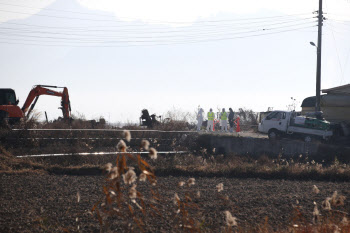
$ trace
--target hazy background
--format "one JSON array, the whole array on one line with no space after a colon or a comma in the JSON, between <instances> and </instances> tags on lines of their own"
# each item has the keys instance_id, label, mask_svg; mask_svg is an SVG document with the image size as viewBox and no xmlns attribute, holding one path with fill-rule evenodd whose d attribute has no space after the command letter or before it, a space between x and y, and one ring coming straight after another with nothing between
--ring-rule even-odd
<instances>
[{"instance_id":1,"label":"hazy background","mask_svg":"<svg viewBox=\"0 0 350 233\"><path fill-rule=\"evenodd\" d=\"M0 72L1 88L14 88L22 106L32 86L38 84L68 86L73 113L82 113L89 119L103 116L110 122L136 122L143 108L148 108L151 113L163 114L174 108L194 113L200 104L206 111L210 108L231 107L235 110L244 107L263 112L269 107L276 109L285 109L293 97L299 101L298 107L304 98L315 95L316 57L316 48L309 45L310 41L317 42L317 23L312 12L318 9L318 0L280 1L265 0L255 1L144 1L73 0L41 1L37 0L15 1L0 0ZM323 42L322 73L322 89L350 83L350 2L346 0L326 0L324 4L325 17ZM41 112L48 111L49 121L61 115L59 97L41 96L35 108ZM279 29L270 30L271 26Z\"/></svg>"}]
</instances>

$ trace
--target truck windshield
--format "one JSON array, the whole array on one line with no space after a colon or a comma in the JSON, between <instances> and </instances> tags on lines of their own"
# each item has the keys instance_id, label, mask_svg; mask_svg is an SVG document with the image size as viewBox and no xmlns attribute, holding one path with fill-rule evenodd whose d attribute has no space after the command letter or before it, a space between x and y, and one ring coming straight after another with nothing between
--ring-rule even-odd
<instances>
[{"instance_id":1,"label":"truck windshield","mask_svg":"<svg viewBox=\"0 0 350 233\"><path fill-rule=\"evenodd\" d=\"M13 90L9 89L3 89L1 90L0 88L0 105L14 105L16 102L16 96Z\"/></svg>"},{"instance_id":2,"label":"truck windshield","mask_svg":"<svg viewBox=\"0 0 350 233\"><path fill-rule=\"evenodd\" d=\"M285 119L286 117L286 113L284 112L273 112L267 116L266 119L267 120L276 120Z\"/></svg>"},{"instance_id":3,"label":"truck windshield","mask_svg":"<svg viewBox=\"0 0 350 233\"><path fill-rule=\"evenodd\" d=\"M269 114L266 118L268 120L270 120L276 118L279 112L273 112Z\"/></svg>"}]
</instances>

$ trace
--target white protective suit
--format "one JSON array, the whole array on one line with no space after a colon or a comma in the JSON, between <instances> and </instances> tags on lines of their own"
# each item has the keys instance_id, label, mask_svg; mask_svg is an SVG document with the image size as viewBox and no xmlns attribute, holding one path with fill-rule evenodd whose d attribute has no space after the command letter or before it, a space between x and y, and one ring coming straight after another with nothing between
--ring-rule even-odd
<instances>
[{"instance_id":1,"label":"white protective suit","mask_svg":"<svg viewBox=\"0 0 350 233\"><path fill-rule=\"evenodd\" d=\"M200 131L201 129L202 124L203 120L203 114L204 110L201 108L200 108L197 115L197 122L198 120L197 127L197 131Z\"/></svg>"},{"instance_id":2,"label":"white protective suit","mask_svg":"<svg viewBox=\"0 0 350 233\"><path fill-rule=\"evenodd\" d=\"M221 130L227 132L228 131L228 127L227 120L221 120Z\"/></svg>"},{"instance_id":3,"label":"white protective suit","mask_svg":"<svg viewBox=\"0 0 350 233\"><path fill-rule=\"evenodd\" d=\"M214 127L214 120L209 120L208 118L207 126L207 131L213 131ZM213 114L213 118L215 118L215 114L213 112L214 116ZM207 116L208 117L209 119L209 116Z\"/></svg>"}]
</instances>

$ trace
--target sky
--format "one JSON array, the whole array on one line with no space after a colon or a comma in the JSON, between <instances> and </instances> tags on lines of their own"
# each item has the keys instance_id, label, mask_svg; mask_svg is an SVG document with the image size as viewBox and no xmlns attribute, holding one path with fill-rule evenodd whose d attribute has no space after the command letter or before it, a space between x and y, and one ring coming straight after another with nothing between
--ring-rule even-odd
<instances>
[{"instance_id":1,"label":"sky","mask_svg":"<svg viewBox=\"0 0 350 233\"><path fill-rule=\"evenodd\" d=\"M16 1L0 0L0 77L3 88L14 88L22 106L32 86L38 84L65 86L69 89L72 111L76 115L83 115L88 119L96 119L102 116L111 122L137 122L142 109L147 108L152 113L163 115L168 111L195 112L200 105L205 111L231 107L235 110L242 108L264 111L269 107L276 109L286 109L293 97L300 104L304 98L315 95L316 65L316 48L310 45L310 41L317 42L317 25L314 12L318 7L318 0L255 0L183 1L153 0L147 1L131 0L127 1L105 0L20 0ZM324 0L323 4L326 20L323 27L322 64L322 89L350 83L350 0ZM50 120L61 116L59 97L41 96L35 109L42 114L46 111Z\"/></svg>"}]
</instances>

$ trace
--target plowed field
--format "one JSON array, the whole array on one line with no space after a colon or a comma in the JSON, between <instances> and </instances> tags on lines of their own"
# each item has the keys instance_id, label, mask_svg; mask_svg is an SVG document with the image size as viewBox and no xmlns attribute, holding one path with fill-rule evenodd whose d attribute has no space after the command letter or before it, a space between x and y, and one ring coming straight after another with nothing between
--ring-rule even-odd
<instances>
[{"instance_id":1,"label":"plowed field","mask_svg":"<svg viewBox=\"0 0 350 233\"><path fill-rule=\"evenodd\" d=\"M331 182L270 180L254 179L219 178L206 178L196 177L196 185L189 187L177 187L178 182L187 181L189 177L158 177L158 185L160 194L163 198L164 204L168 206L168 211L161 213L163 220L154 219L153 223L146 227L149 231L166 232L172 231L171 225L175 208L172 200L176 191L181 196L185 189L190 189L194 192L200 191L200 196L194 200L205 219L205 230L210 231L222 231L225 224L223 211L228 210L237 218L238 227L251 228L258 225L262 225L266 220L275 229L281 228L286 229L287 225L292 223L293 211L298 201L300 211L304 214L306 221L311 223L312 213L314 206L313 201L317 202L320 210L320 203L335 191L349 198L350 194L350 182L337 183ZM99 222L89 212L96 201L103 196L102 187L104 180L104 176L69 176L47 175L8 175L2 174L0 181L0 232L25 232L42 231L48 232L77 231L90 232L100 232ZM224 183L224 190L218 194L215 186L220 183ZM320 190L320 194L312 194L312 185L317 185ZM350 213L350 203L345 201L345 206L340 209ZM147 184L137 186L140 192L146 189ZM111 231L124 231L118 226ZM80 192L80 202L77 202L77 192ZM158 224L164 221L170 224Z\"/></svg>"}]
</instances>

